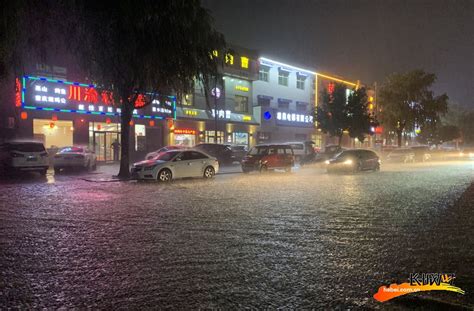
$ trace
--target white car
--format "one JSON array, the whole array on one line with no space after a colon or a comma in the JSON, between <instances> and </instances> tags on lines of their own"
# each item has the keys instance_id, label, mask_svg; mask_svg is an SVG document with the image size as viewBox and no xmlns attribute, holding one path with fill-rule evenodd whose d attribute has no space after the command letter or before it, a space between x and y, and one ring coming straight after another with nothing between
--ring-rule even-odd
<instances>
[{"instance_id":1,"label":"white car","mask_svg":"<svg viewBox=\"0 0 474 311\"><path fill-rule=\"evenodd\" d=\"M18 171L36 171L45 176L49 165L48 154L45 149L43 144L38 142L9 142L0 145L0 169L7 173Z\"/></svg>"},{"instance_id":2,"label":"white car","mask_svg":"<svg viewBox=\"0 0 474 311\"><path fill-rule=\"evenodd\" d=\"M176 178L196 177L211 178L218 172L219 166L217 159L199 151L193 150L186 150L182 151L178 150L170 150L162 153L152 160L147 160L140 162L134 164L132 170L132 176L140 180L157 180L163 182L168 182Z\"/></svg>"},{"instance_id":3,"label":"white car","mask_svg":"<svg viewBox=\"0 0 474 311\"><path fill-rule=\"evenodd\" d=\"M72 147L65 147L55 154L54 159L54 170L57 175L63 169L77 168L81 169L90 170L96 170L96 154L85 147L74 146Z\"/></svg>"}]
</instances>

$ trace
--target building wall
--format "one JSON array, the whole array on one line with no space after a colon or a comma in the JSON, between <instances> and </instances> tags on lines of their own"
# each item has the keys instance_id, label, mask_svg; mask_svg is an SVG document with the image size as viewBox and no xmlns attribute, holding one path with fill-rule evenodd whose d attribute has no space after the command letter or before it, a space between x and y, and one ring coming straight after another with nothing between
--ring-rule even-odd
<instances>
[{"instance_id":1,"label":"building wall","mask_svg":"<svg viewBox=\"0 0 474 311\"><path fill-rule=\"evenodd\" d=\"M279 63L274 63L266 60L260 62L260 69L264 68L268 68L268 81L258 80L253 82L253 102L257 109L253 109L260 124L258 138L259 143L272 142L285 142L311 140L315 130L312 122L303 122L297 121L289 122L277 119L277 114L286 113L295 114L307 118L311 116L313 108L314 80L314 75L307 71L303 70L299 70L290 65L286 66ZM281 69L288 73L288 85L279 85L279 74ZM297 79L298 75L305 77L304 85L304 89L297 88ZM306 106L305 109L297 108L302 105Z\"/></svg>"}]
</instances>

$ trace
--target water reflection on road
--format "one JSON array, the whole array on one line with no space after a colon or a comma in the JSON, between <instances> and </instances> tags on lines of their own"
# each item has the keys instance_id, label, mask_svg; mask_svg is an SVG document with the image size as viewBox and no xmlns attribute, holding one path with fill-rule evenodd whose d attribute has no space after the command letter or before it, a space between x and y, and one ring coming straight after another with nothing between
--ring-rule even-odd
<instances>
[{"instance_id":1,"label":"water reflection on road","mask_svg":"<svg viewBox=\"0 0 474 311\"><path fill-rule=\"evenodd\" d=\"M0 307L153 308L260 308L285 307L290 308L381 307L371 298L379 286L395 281L405 281L410 272L454 272L459 276L457 284L468 292L474 291L472 264L474 259L472 240L464 238L474 234L471 222L473 210L453 210L452 204L472 180L473 166L468 163L444 163L431 165L384 166L382 172L347 175L327 175L319 168L300 168L291 173L217 175L215 180L182 180L167 184L127 182L119 183L90 183L71 175L3 181L0 186L0 252L1 256ZM459 297L454 294L435 293L434 297L473 304L472 296Z\"/></svg>"}]
</instances>

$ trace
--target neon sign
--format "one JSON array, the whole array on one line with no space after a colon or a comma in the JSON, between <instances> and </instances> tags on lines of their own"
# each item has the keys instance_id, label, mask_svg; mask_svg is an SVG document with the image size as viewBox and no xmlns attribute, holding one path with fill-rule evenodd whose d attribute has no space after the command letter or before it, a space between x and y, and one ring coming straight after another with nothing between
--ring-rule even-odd
<instances>
[{"instance_id":1,"label":"neon sign","mask_svg":"<svg viewBox=\"0 0 474 311\"><path fill-rule=\"evenodd\" d=\"M95 85L79 83L40 77L25 76L22 78L21 91L21 107L26 109L87 114L118 116L121 114L121 109L115 105L113 94L111 91L97 89ZM161 119L169 118L176 119L176 100L174 96L168 96L163 101L153 100L150 105L146 105L146 100L148 94L139 94L135 102L135 109L132 116L136 118ZM142 109L140 115L136 109Z\"/></svg>"},{"instance_id":2,"label":"neon sign","mask_svg":"<svg viewBox=\"0 0 474 311\"><path fill-rule=\"evenodd\" d=\"M313 122L313 116L301 114L282 112L277 112L276 119L280 121L294 122L301 123L305 123L312 124Z\"/></svg>"},{"instance_id":3,"label":"neon sign","mask_svg":"<svg viewBox=\"0 0 474 311\"><path fill-rule=\"evenodd\" d=\"M249 87L240 85L236 85L235 88L237 90L244 92L249 92Z\"/></svg>"},{"instance_id":4,"label":"neon sign","mask_svg":"<svg viewBox=\"0 0 474 311\"><path fill-rule=\"evenodd\" d=\"M179 134L194 135L196 134L196 130L192 129L175 129L174 132L175 134Z\"/></svg>"},{"instance_id":5,"label":"neon sign","mask_svg":"<svg viewBox=\"0 0 474 311\"><path fill-rule=\"evenodd\" d=\"M20 107L22 106L21 91L22 87L21 86L20 80L17 78L16 77L15 84L15 105L16 107Z\"/></svg>"}]
</instances>

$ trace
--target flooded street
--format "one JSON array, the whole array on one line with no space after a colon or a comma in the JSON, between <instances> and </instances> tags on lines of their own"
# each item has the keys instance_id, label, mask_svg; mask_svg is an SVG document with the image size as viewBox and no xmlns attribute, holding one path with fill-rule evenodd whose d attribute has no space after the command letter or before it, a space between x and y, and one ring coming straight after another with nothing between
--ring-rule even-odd
<instances>
[{"instance_id":1,"label":"flooded street","mask_svg":"<svg viewBox=\"0 0 474 311\"><path fill-rule=\"evenodd\" d=\"M213 180L180 180L169 184L124 182L89 182L71 175L0 182L0 308L16 307L27 308L178 308L185 309L208 308L366 308L399 307L396 300L380 304L371 297L381 285L406 282L410 272L437 272L456 273L456 285L467 291L464 296L448 292L424 292L421 296L474 307L474 227L472 223L474 209L462 209L452 206L473 180L474 165L467 162L399 165L384 166L380 172L349 175L329 175L317 168L306 167L290 173L244 174L220 174Z\"/></svg>"}]
</instances>

